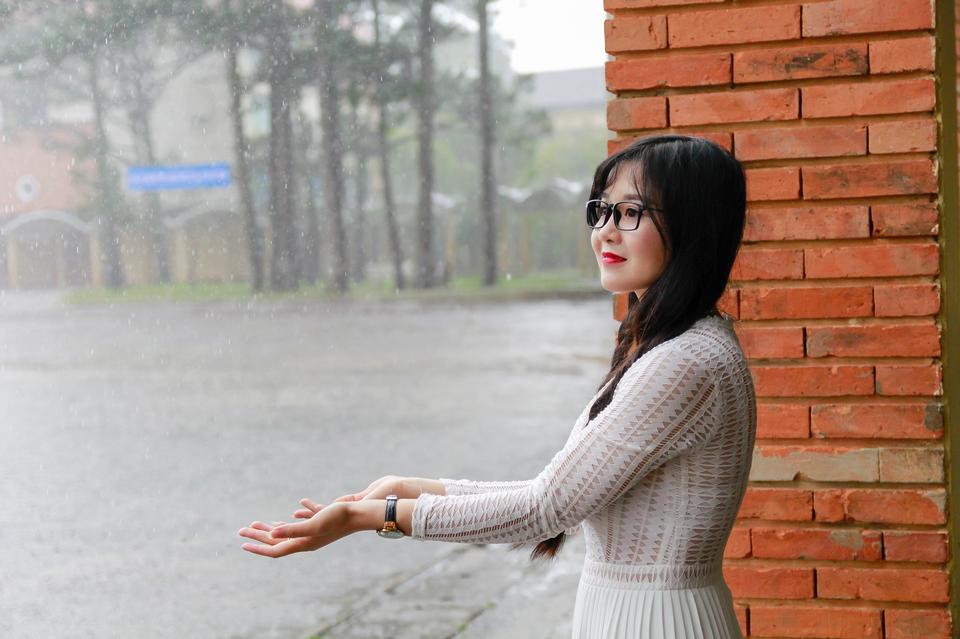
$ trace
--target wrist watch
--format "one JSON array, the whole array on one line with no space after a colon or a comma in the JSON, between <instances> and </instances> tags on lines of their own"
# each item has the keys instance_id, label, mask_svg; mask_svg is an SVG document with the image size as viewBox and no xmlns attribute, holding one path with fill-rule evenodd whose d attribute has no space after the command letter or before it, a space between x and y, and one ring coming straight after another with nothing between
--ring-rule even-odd
<instances>
[{"instance_id":1,"label":"wrist watch","mask_svg":"<svg viewBox=\"0 0 960 639\"><path fill-rule=\"evenodd\" d=\"M396 520L396 507L398 496L394 494L386 495L386 509L384 526L380 529L376 531L380 536L393 539L405 537L404 533L398 528Z\"/></svg>"}]
</instances>

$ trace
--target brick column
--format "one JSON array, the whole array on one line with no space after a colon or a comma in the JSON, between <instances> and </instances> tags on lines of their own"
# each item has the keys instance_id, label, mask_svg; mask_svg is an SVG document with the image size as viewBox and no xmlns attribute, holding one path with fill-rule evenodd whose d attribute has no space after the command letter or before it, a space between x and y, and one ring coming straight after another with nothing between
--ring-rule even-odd
<instances>
[{"instance_id":1,"label":"brick column","mask_svg":"<svg viewBox=\"0 0 960 639\"><path fill-rule=\"evenodd\" d=\"M723 0L606 0L606 50L616 58L607 64L608 126L617 136L608 144L611 153L641 135L671 131L707 137L732 151L746 166L748 207L746 235L721 309L737 318L735 327L751 366L758 397L758 436L748 492L725 553L725 576L734 594L742 629L747 636L897 639L950 637L947 511L941 369L940 220L958 212L944 209L938 173L943 135L937 124L943 97L936 84L937 29L934 0L727 1ZM622 320L626 301L618 295L613 316ZM956 83L955 66L946 80Z\"/></svg>"}]
</instances>

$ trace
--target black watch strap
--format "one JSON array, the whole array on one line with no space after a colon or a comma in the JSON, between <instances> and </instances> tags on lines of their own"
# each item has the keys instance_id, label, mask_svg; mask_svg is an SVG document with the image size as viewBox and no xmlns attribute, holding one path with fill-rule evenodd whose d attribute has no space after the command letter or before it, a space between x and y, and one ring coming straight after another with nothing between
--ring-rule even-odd
<instances>
[{"instance_id":1,"label":"black watch strap","mask_svg":"<svg viewBox=\"0 0 960 639\"><path fill-rule=\"evenodd\" d=\"M396 523L396 511L398 496L394 494L386 496L386 505L385 522L392 522Z\"/></svg>"}]
</instances>

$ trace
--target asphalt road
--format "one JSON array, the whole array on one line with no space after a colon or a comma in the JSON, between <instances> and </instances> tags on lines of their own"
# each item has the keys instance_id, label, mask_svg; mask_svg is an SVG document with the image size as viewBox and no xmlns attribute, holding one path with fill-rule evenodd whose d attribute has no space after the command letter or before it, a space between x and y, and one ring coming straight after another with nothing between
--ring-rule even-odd
<instances>
[{"instance_id":1,"label":"asphalt road","mask_svg":"<svg viewBox=\"0 0 960 639\"><path fill-rule=\"evenodd\" d=\"M275 560L243 552L237 530L255 520L289 519L303 496L322 502L362 488L382 474L520 480L535 476L559 448L607 369L615 326L608 294L591 299L469 303L439 302L339 303L241 302L64 307L55 295L7 294L0 296L0 505L0 637L267 637L298 638L331 627L330 637L375 637L384 584L396 579L421 593L404 627L395 637L446 636L449 632L420 623L439 615L422 603L451 590L442 566L468 566L482 551L487 577L460 569L463 593L498 582L503 567L502 593L530 570L514 553L469 545L381 539L373 533L349 537L319 551ZM571 568L567 562L557 605L560 631L570 600ZM479 628L485 621L467 610ZM544 567L537 578L553 578Z\"/></svg>"}]
</instances>

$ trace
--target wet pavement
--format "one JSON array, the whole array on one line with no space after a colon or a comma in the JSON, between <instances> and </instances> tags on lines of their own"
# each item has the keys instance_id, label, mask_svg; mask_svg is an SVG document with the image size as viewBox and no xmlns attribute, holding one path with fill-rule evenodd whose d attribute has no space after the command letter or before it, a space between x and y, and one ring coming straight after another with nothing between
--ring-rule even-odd
<instances>
[{"instance_id":1,"label":"wet pavement","mask_svg":"<svg viewBox=\"0 0 960 639\"><path fill-rule=\"evenodd\" d=\"M533 478L558 450L607 369L615 326L609 294L601 291L593 298L502 302L236 302L65 307L56 295L25 293L0 295L0 469L0 542L4 548L0 578L0 637L289 637L566 637L584 548L579 535L569 539L555 562L530 564L527 550L509 551L509 547L382 539L372 532L350 536L316 552L273 560L243 552L237 530L255 520L289 519L303 496L322 502L362 488L383 474L484 479Z\"/></svg>"}]
</instances>

